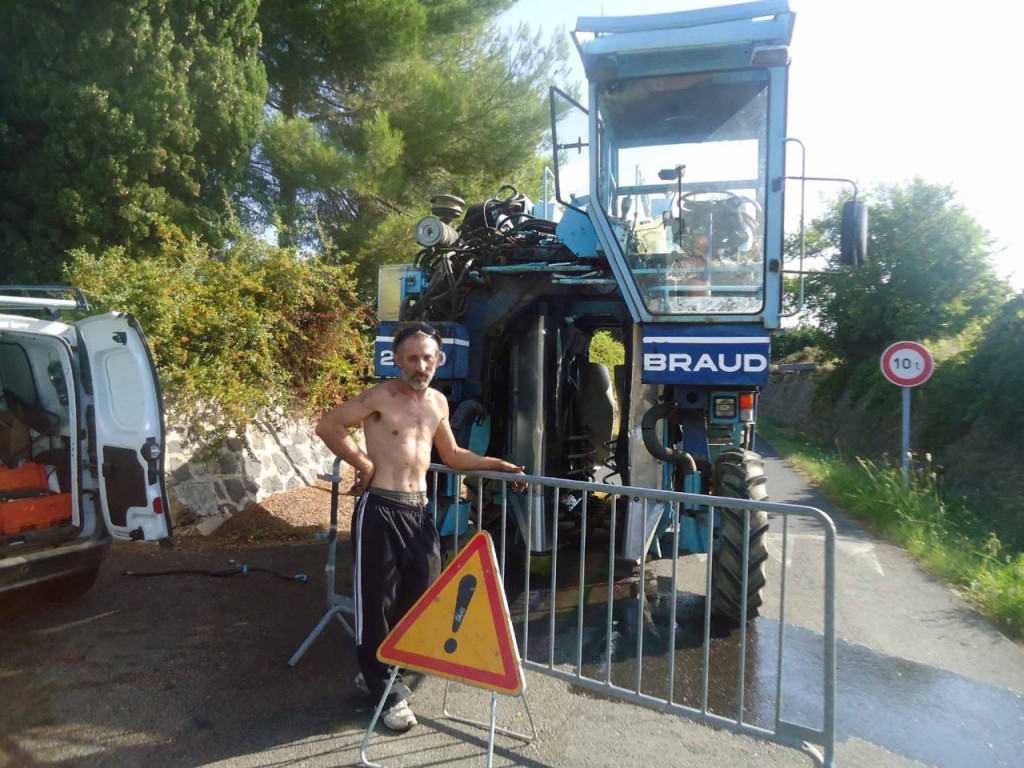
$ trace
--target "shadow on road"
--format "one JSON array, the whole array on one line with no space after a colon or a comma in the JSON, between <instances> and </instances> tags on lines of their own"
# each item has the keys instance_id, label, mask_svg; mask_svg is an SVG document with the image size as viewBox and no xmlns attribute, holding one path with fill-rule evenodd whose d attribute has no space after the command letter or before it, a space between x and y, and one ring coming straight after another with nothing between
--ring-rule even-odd
<instances>
[{"instance_id":1,"label":"shadow on road","mask_svg":"<svg viewBox=\"0 0 1024 768\"><path fill-rule=\"evenodd\" d=\"M352 683L356 671L354 647L339 623L328 626L294 669L287 662L325 610L324 544L200 551L167 550L115 544L94 588L74 602L34 605L28 596L6 607L0 640L0 764L197 765L268 750L277 745L306 742L312 750L317 739L351 728L362 734L372 709ZM338 589L346 588L348 542L339 542ZM239 564L250 567L247 575L213 577L188 571L232 572ZM141 578L122 575L124 571L177 573ZM309 583L253 569L266 569L285 576L306 572Z\"/></svg>"}]
</instances>

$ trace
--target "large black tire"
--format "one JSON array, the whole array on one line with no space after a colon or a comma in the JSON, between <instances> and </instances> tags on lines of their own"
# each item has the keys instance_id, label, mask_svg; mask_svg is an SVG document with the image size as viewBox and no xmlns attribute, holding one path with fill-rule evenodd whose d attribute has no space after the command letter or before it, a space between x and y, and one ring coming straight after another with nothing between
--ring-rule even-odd
<instances>
[{"instance_id":1,"label":"large black tire","mask_svg":"<svg viewBox=\"0 0 1024 768\"><path fill-rule=\"evenodd\" d=\"M750 516L748 543L746 621L757 616L763 601L768 554L765 541L768 528L768 515L765 511L748 512L719 506L721 525L712 570L711 603L712 613L737 625L741 622L743 589L745 517ZM767 500L766 480L762 458L756 453L740 449L730 449L720 454L715 465L713 480L713 493L718 496L737 499Z\"/></svg>"}]
</instances>

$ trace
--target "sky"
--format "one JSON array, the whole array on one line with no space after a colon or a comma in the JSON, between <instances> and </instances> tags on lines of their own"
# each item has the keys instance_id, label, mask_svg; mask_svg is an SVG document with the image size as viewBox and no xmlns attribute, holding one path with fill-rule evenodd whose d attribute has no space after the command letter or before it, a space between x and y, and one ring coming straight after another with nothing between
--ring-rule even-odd
<instances>
[{"instance_id":1,"label":"sky","mask_svg":"<svg viewBox=\"0 0 1024 768\"><path fill-rule=\"evenodd\" d=\"M1024 158L1017 92L1012 73L1023 70L1013 51L1019 49L1015 6L1002 0L979 0L959 5L933 0L789 0L796 17L791 50L788 134L805 144L807 175L850 178L864 191L877 184L899 184L918 176L930 183L950 185L965 208L995 239L993 261L999 274L1009 279L1016 290L1024 290L1024 209L1016 181L1024 177ZM522 22L553 35L559 26L567 36L580 16L616 16L681 11L722 3L718 0L521 0L498 21L511 28ZM808 216L821 198L833 198L841 187L814 183L807 187ZM571 49L574 71L582 83L583 76L575 48Z\"/></svg>"}]
</instances>

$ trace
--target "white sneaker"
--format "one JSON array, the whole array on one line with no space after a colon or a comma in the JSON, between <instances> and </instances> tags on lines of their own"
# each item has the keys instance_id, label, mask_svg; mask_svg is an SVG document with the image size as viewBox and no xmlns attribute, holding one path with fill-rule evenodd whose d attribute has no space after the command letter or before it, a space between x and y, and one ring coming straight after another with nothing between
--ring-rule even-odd
<instances>
[{"instance_id":1,"label":"white sneaker","mask_svg":"<svg viewBox=\"0 0 1024 768\"><path fill-rule=\"evenodd\" d=\"M404 698L383 713L383 721L386 727L391 730L396 732L403 733L411 729L418 722L413 712Z\"/></svg>"}]
</instances>

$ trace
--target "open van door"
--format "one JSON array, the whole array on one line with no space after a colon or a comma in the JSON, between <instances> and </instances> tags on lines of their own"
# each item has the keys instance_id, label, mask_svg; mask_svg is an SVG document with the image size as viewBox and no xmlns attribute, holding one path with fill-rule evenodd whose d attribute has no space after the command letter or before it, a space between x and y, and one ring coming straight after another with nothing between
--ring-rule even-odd
<instances>
[{"instance_id":1,"label":"open van door","mask_svg":"<svg viewBox=\"0 0 1024 768\"><path fill-rule=\"evenodd\" d=\"M113 312L84 319L75 323L79 338L88 438L88 472L98 484L99 503L108 531L117 539L170 541L171 528L164 475L165 432L162 395L149 347L135 317Z\"/></svg>"}]
</instances>

